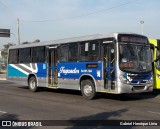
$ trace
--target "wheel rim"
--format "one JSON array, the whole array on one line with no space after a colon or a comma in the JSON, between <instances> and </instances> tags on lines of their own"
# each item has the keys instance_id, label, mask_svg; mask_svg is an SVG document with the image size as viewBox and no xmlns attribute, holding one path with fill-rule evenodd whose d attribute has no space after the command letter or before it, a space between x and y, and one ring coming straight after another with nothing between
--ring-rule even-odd
<instances>
[{"instance_id":1,"label":"wheel rim","mask_svg":"<svg viewBox=\"0 0 160 129\"><path fill-rule=\"evenodd\" d=\"M30 84L31 89L34 89L36 86L36 82L32 80L31 79Z\"/></svg>"},{"instance_id":2,"label":"wheel rim","mask_svg":"<svg viewBox=\"0 0 160 129\"><path fill-rule=\"evenodd\" d=\"M84 88L84 93L86 96L90 96L91 95L93 90L92 91L92 86L88 85L85 85Z\"/></svg>"}]
</instances>

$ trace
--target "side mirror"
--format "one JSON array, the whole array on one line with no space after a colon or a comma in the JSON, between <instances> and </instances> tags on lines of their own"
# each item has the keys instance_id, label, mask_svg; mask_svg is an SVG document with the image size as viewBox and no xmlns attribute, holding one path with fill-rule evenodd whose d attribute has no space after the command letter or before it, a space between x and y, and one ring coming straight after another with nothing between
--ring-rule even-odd
<instances>
[{"instance_id":1,"label":"side mirror","mask_svg":"<svg viewBox=\"0 0 160 129\"><path fill-rule=\"evenodd\" d=\"M156 62L160 60L160 56L158 56L155 61Z\"/></svg>"},{"instance_id":2,"label":"side mirror","mask_svg":"<svg viewBox=\"0 0 160 129\"><path fill-rule=\"evenodd\" d=\"M160 53L160 46L158 46L157 48L157 52L158 50Z\"/></svg>"},{"instance_id":3,"label":"side mirror","mask_svg":"<svg viewBox=\"0 0 160 129\"><path fill-rule=\"evenodd\" d=\"M157 50L155 62L158 62L156 61L160 60L160 46L156 47Z\"/></svg>"},{"instance_id":4,"label":"side mirror","mask_svg":"<svg viewBox=\"0 0 160 129\"><path fill-rule=\"evenodd\" d=\"M152 44L150 44L150 49L153 50L154 50L154 45Z\"/></svg>"}]
</instances>

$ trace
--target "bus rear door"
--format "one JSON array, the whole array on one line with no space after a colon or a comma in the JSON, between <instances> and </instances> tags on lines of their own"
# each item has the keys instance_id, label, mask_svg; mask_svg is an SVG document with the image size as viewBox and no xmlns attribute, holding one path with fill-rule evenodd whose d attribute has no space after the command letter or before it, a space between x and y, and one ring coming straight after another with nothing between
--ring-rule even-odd
<instances>
[{"instance_id":1,"label":"bus rear door","mask_svg":"<svg viewBox=\"0 0 160 129\"><path fill-rule=\"evenodd\" d=\"M58 83L58 68L57 70L58 62L58 55L57 46L53 46L55 47L49 47L48 54L48 82L49 86L56 87L57 87Z\"/></svg>"}]
</instances>

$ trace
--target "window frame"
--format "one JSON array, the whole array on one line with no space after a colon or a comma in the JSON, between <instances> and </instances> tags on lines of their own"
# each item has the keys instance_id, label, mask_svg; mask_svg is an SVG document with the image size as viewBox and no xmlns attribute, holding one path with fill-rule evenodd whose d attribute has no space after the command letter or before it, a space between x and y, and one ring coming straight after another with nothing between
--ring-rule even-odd
<instances>
[{"instance_id":1,"label":"window frame","mask_svg":"<svg viewBox=\"0 0 160 129\"><path fill-rule=\"evenodd\" d=\"M46 55L48 55L46 54L46 47L45 46L36 46L36 47L31 47L31 63L43 63L47 61L47 58ZM38 49L43 47L44 51L43 51L43 59L42 60L39 60L40 58L39 57L40 54L39 53L40 50L38 50ZM35 52L36 53L36 56L33 56L33 52ZM34 51L33 49L35 49ZM36 51L36 52L35 51ZM42 57L41 57L42 58Z\"/></svg>"},{"instance_id":2,"label":"window frame","mask_svg":"<svg viewBox=\"0 0 160 129\"><path fill-rule=\"evenodd\" d=\"M82 62L96 62L101 60L100 55L101 57L101 50L100 52L101 48L101 43L99 39L94 39L96 40L92 40L84 41L79 43L79 61ZM82 60L82 58L81 51L82 53L81 48L81 44L83 44L83 42L85 47L85 43L90 43L89 44L88 49L88 56L84 57L87 58L85 57L89 58L89 56L93 56L93 54L91 54L91 51L89 51L92 46L90 46L90 44L94 44L95 41L95 44L99 44L98 45L98 54L95 56L97 56L95 60L88 59L86 60ZM96 45L95 46L96 49Z\"/></svg>"},{"instance_id":3,"label":"window frame","mask_svg":"<svg viewBox=\"0 0 160 129\"><path fill-rule=\"evenodd\" d=\"M31 63L31 48L30 47L27 47L27 48L21 48L19 49L19 60L18 60L18 63ZM28 57L26 56L26 57L24 57L24 54L27 54L23 52L25 49L29 49L29 52L28 51L29 54ZM21 54L21 50L23 54ZM22 60L21 60L21 56L22 56ZM23 51L22 51L23 50ZM26 52L26 51L25 51ZM27 59L26 58L27 58ZM24 60L23 60L24 59Z\"/></svg>"},{"instance_id":4,"label":"window frame","mask_svg":"<svg viewBox=\"0 0 160 129\"><path fill-rule=\"evenodd\" d=\"M59 52L58 50L59 55L58 53L59 62L64 62L62 63L69 62L75 62L79 61L79 43L77 42L75 42L73 43L61 44L59 48ZM72 61L73 60L70 60L72 56L69 56L70 48L70 46L74 46L72 45L77 45L77 55L76 60ZM67 47L67 55L65 60L64 61L60 58L62 58L62 53L65 51L61 49L63 48L61 47Z\"/></svg>"},{"instance_id":5,"label":"window frame","mask_svg":"<svg viewBox=\"0 0 160 129\"><path fill-rule=\"evenodd\" d=\"M10 49L9 52L8 60L8 64L15 64L19 63L19 49ZM13 58L11 51L16 51L16 57L17 59L11 62L11 60L10 60L12 56Z\"/></svg>"}]
</instances>

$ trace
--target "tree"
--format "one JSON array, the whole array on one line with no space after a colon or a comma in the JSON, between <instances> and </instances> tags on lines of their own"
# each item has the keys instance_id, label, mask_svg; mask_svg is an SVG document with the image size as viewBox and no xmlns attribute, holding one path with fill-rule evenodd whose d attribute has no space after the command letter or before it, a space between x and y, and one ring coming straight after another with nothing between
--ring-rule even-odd
<instances>
[{"instance_id":1,"label":"tree","mask_svg":"<svg viewBox=\"0 0 160 129\"><path fill-rule=\"evenodd\" d=\"M3 45L4 47L1 52L1 56L5 59L6 59L8 55L8 51L9 47L14 45L16 44L10 43Z\"/></svg>"},{"instance_id":2,"label":"tree","mask_svg":"<svg viewBox=\"0 0 160 129\"><path fill-rule=\"evenodd\" d=\"M28 44L30 42L26 41L21 44Z\"/></svg>"},{"instance_id":3,"label":"tree","mask_svg":"<svg viewBox=\"0 0 160 129\"><path fill-rule=\"evenodd\" d=\"M41 41L39 39L35 39L37 40L33 41L33 43L37 43Z\"/></svg>"},{"instance_id":4,"label":"tree","mask_svg":"<svg viewBox=\"0 0 160 129\"><path fill-rule=\"evenodd\" d=\"M41 40L37 39L32 42L30 42L26 41L21 44L26 44L35 43L39 43L40 41Z\"/></svg>"}]
</instances>

